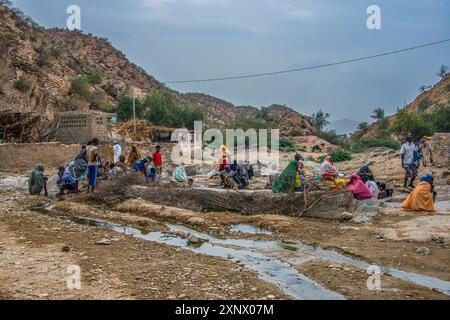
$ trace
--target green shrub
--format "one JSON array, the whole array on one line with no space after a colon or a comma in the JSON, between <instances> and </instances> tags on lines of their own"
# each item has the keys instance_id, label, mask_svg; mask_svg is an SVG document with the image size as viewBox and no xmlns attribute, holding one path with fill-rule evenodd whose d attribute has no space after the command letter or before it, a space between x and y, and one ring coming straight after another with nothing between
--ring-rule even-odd
<instances>
[{"instance_id":1,"label":"green shrub","mask_svg":"<svg viewBox=\"0 0 450 320\"><path fill-rule=\"evenodd\" d=\"M350 152L342 150L336 150L338 151L333 151L329 153L328 156L332 157L333 161L337 163L340 162L348 161L352 160L352 155ZM325 157L327 156L328 155L326 155L319 157L318 160L319 162L323 162Z\"/></svg>"},{"instance_id":2,"label":"green shrub","mask_svg":"<svg viewBox=\"0 0 450 320\"><path fill-rule=\"evenodd\" d=\"M388 139L390 136L390 122L388 118L382 118L384 119L380 119L377 123L377 127L376 138L381 139Z\"/></svg>"},{"instance_id":3,"label":"green shrub","mask_svg":"<svg viewBox=\"0 0 450 320\"><path fill-rule=\"evenodd\" d=\"M97 69L95 69L93 70L87 74L87 79L88 79L90 84L92 85L96 85L101 84L103 77L103 75L101 71Z\"/></svg>"},{"instance_id":4,"label":"green shrub","mask_svg":"<svg viewBox=\"0 0 450 320\"><path fill-rule=\"evenodd\" d=\"M432 135L433 131L433 127L431 123L425 117L423 113L408 112L407 110L401 110L398 114L395 120L390 127L390 131L395 134L400 138L404 138L407 136L411 136L414 140L418 140L424 136Z\"/></svg>"},{"instance_id":5,"label":"green shrub","mask_svg":"<svg viewBox=\"0 0 450 320\"><path fill-rule=\"evenodd\" d=\"M318 137L334 145L340 146L341 147L345 149L349 149L348 137L344 134L337 134L335 130L331 130L329 131L322 131L318 133Z\"/></svg>"},{"instance_id":6,"label":"green shrub","mask_svg":"<svg viewBox=\"0 0 450 320\"><path fill-rule=\"evenodd\" d=\"M432 126L434 130L434 131L443 132L450 132L450 104L446 104L448 105L438 105L435 110L425 116L428 121Z\"/></svg>"},{"instance_id":7,"label":"green shrub","mask_svg":"<svg viewBox=\"0 0 450 320\"><path fill-rule=\"evenodd\" d=\"M49 50L49 54L52 58L56 58L60 57L65 50L65 46L61 43L58 43L58 44L54 46Z\"/></svg>"},{"instance_id":8,"label":"green shrub","mask_svg":"<svg viewBox=\"0 0 450 320\"><path fill-rule=\"evenodd\" d=\"M293 137L301 137L305 135L304 131L299 129L295 129L291 131L290 135Z\"/></svg>"},{"instance_id":9,"label":"green shrub","mask_svg":"<svg viewBox=\"0 0 450 320\"><path fill-rule=\"evenodd\" d=\"M279 143L280 149L282 149L284 151L290 152L295 151L297 150L295 144L292 140L285 138L280 138Z\"/></svg>"},{"instance_id":10,"label":"green shrub","mask_svg":"<svg viewBox=\"0 0 450 320\"><path fill-rule=\"evenodd\" d=\"M164 91L160 93L153 93L147 96L143 104L144 112L145 113L144 118L150 123L157 125L175 128L182 128L193 129L194 125L194 121L203 120L204 116L202 110L188 106L180 105L173 95L169 92Z\"/></svg>"},{"instance_id":11,"label":"green shrub","mask_svg":"<svg viewBox=\"0 0 450 320\"><path fill-rule=\"evenodd\" d=\"M90 91L90 83L89 79L85 76L80 76L73 78L71 81L71 94L76 94L88 100L89 100L91 96Z\"/></svg>"},{"instance_id":12,"label":"green shrub","mask_svg":"<svg viewBox=\"0 0 450 320\"><path fill-rule=\"evenodd\" d=\"M133 118L133 98L129 96L120 96L119 99L114 111L117 113L118 119L118 120L123 121L127 121ZM141 101L137 98L135 102L136 112L136 117L142 119L144 115L144 112Z\"/></svg>"},{"instance_id":13,"label":"green shrub","mask_svg":"<svg viewBox=\"0 0 450 320\"><path fill-rule=\"evenodd\" d=\"M422 99L419 104L419 111L421 112L425 112L432 104L432 102L430 98L428 97L426 97Z\"/></svg>"},{"instance_id":14,"label":"green shrub","mask_svg":"<svg viewBox=\"0 0 450 320\"><path fill-rule=\"evenodd\" d=\"M27 92L31 89L31 85L29 81L23 77L20 78L14 82L14 88L23 93Z\"/></svg>"},{"instance_id":15,"label":"green shrub","mask_svg":"<svg viewBox=\"0 0 450 320\"><path fill-rule=\"evenodd\" d=\"M390 148L395 150L399 150L401 146L399 142L393 140L389 140L376 138L367 138L365 139L361 139L352 144L352 151L356 153L359 153L364 151L370 148L383 147Z\"/></svg>"}]
</instances>

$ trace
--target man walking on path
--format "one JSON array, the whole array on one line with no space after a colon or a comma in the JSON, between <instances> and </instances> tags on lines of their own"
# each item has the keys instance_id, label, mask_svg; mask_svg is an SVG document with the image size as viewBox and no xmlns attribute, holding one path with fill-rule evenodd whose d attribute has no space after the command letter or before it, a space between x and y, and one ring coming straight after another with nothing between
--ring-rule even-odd
<instances>
[{"instance_id":1,"label":"man walking on path","mask_svg":"<svg viewBox=\"0 0 450 320\"><path fill-rule=\"evenodd\" d=\"M158 175L161 175L162 173L163 160L161 152L161 147L159 146L157 146L155 151L152 156L155 168Z\"/></svg>"},{"instance_id":2,"label":"man walking on path","mask_svg":"<svg viewBox=\"0 0 450 320\"><path fill-rule=\"evenodd\" d=\"M94 192L97 181L98 169L99 164L100 160L98 154L98 148L99 140L95 137L90 143L87 148L86 153L87 151L88 163L89 181L88 192Z\"/></svg>"},{"instance_id":3,"label":"man walking on path","mask_svg":"<svg viewBox=\"0 0 450 320\"><path fill-rule=\"evenodd\" d=\"M416 151L416 145L412 142L412 138L408 137L406 142L401 148L400 154L402 161L402 165L405 171L404 188L415 188L414 184L414 180L415 180L418 174L418 169L414 163L414 155ZM408 184L408 179L411 179L409 185Z\"/></svg>"}]
</instances>

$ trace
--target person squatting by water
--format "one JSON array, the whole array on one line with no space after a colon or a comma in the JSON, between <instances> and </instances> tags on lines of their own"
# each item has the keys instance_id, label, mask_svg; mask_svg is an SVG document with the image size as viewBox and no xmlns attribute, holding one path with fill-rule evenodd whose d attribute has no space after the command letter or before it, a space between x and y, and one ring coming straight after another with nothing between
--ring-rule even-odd
<instances>
[{"instance_id":1,"label":"person squatting by water","mask_svg":"<svg viewBox=\"0 0 450 320\"><path fill-rule=\"evenodd\" d=\"M43 190L44 194L47 198L48 194L47 189L47 184L48 178L44 176L45 167L41 164L39 164L36 168L30 175L29 179L28 184L29 193L32 195L40 195Z\"/></svg>"}]
</instances>

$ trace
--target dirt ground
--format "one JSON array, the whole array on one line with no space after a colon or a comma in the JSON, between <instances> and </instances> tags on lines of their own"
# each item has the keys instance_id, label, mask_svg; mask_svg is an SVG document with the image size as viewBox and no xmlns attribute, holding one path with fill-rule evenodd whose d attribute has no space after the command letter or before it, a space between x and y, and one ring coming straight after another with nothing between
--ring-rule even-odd
<instances>
[{"instance_id":1,"label":"dirt ground","mask_svg":"<svg viewBox=\"0 0 450 320\"><path fill-rule=\"evenodd\" d=\"M282 278L273 281L244 259L203 254L191 248L142 239L106 228L79 222L80 217L104 221L139 230L143 235L156 233L175 234L169 229L171 224L190 228L214 240L207 240L212 247L239 250L246 246L245 250L274 259L309 279L319 288L328 290L349 299L450 299L450 188L442 186L438 188L440 208L436 214L409 213L400 210L400 204L407 194L397 193L395 198L381 205L380 212L371 222L361 223L343 222L274 215L245 216L229 212L206 213L162 206L138 199L130 199L115 205L87 202L85 195L69 195L62 199L27 195L23 174L3 172L0 176L0 299L265 299L299 299L289 291L293 284ZM367 282L370 276L365 268L303 252L295 246L309 246L333 252L366 264L399 270L417 275L432 277L430 285L423 285L385 273L381 273L381 289L372 291L368 289ZM80 266L81 289L68 289L67 282L71 275L68 266ZM229 227L238 225L259 228L265 232L235 232ZM270 248L273 243L279 244L282 248ZM190 237L181 233L180 239ZM270 247L260 249L263 244ZM105 245L98 244L102 239ZM356 165L348 163L341 166Z\"/></svg>"},{"instance_id":2,"label":"dirt ground","mask_svg":"<svg viewBox=\"0 0 450 320\"><path fill-rule=\"evenodd\" d=\"M250 272L238 263L224 259L198 254L179 248L138 239L109 230L78 224L60 217L88 217L133 226L146 232L167 230L165 223L174 223L187 226L219 238L263 240L278 240L287 243L300 243L318 245L376 265L397 268L405 271L450 281L450 251L447 238L434 238L430 241L391 240L379 235L388 227L399 231L398 223L430 216L404 216L393 214L391 209L377 217L373 223L358 225L305 218L301 219L282 216L269 215L248 217L229 213L199 213L173 208L165 208L149 203L138 205L138 200L130 200L112 208L99 205L78 204L77 199L51 200L23 195L4 193L0 197L0 268L0 298L5 299L283 299L292 298L273 285L264 281L254 272ZM365 270L323 260L313 260L293 266L303 274L325 287L341 294L348 299L449 299L448 295L383 274L382 280L383 291L369 291L366 286L368 275ZM66 284L68 276L67 266L77 265L81 268L82 290L68 290ZM228 225L247 224L273 231L272 235L254 235L230 232ZM431 250L431 255L417 254L416 249L424 246ZM45 214L35 209L50 205L52 209ZM95 243L102 239L108 239L112 244L103 246ZM70 252L63 252L63 246L69 246ZM289 256L289 250L282 254ZM447 223L447 236L450 229Z\"/></svg>"}]
</instances>

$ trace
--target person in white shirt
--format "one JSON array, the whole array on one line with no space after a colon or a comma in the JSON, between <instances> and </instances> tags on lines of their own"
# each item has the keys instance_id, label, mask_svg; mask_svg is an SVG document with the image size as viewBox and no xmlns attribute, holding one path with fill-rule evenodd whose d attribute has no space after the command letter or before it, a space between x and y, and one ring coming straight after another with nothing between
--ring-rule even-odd
<instances>
[{"instance_id":1,"label":"person in white shirt","mask_svg":"<svg viewBox=\"0 0 450 320\"><path fill-rule=\"evenodd\" d=\"M400 155L401 155L402 165L405 171L404 184L404 188L415 188L414 184L414 180L415 180L418 174L418 168L414 164L414 154L416 150L416 146L412 141L412 137L407 137L406 142L401 148ZM407 183L410 178L410 184Z\"/></svg>"},{"instance_id":2,"label":"person in white shirt","mask_svg":"<svg viewBox=\"0 0 450 320\"><path fill-rule=\"evenodd\" d=\"M120 162L120 158L122 154L122 149L120 145L117 141L114 141L113 145L114 151L114 164L116 164Z\"/></svg>"}]
</instances>

